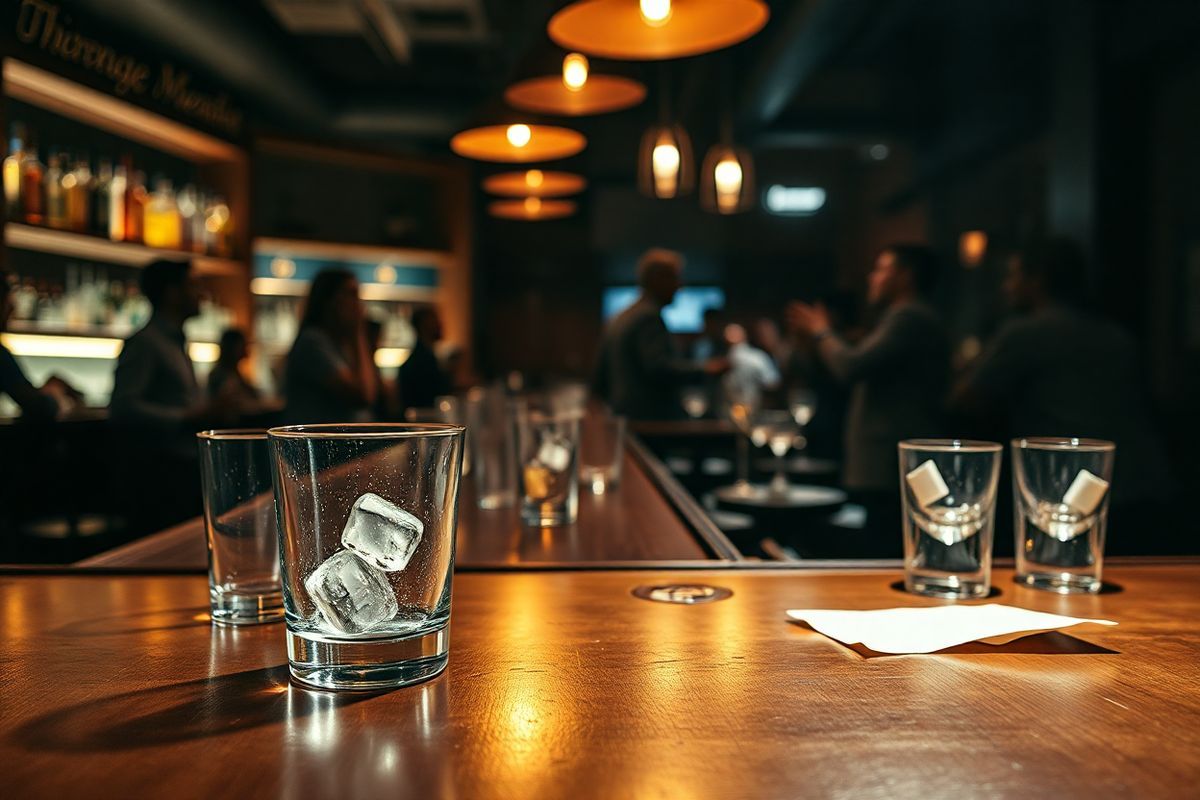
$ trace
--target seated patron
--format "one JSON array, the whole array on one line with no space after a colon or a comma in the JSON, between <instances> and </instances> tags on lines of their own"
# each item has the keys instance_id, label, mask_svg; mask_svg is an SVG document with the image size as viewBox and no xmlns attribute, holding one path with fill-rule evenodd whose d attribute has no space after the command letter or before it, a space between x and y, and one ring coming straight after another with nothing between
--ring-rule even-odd
<instances>
[{"instance_id":1,"label":"seated patron","mask_svg":"<svg viewBox=\"0 0 1200 800\"><path fill-rule=\"evenodd\" d=\"M398 396L404 408L429 408L434 406L437 397L449 394L452 390L451 380L439 361L434 347L442 338L443 332L439 316L435 308L427 306L415 309L411 321L416 333L416 340L408 358L400 368L398 374Z\"/></svg>"}]
</instances>

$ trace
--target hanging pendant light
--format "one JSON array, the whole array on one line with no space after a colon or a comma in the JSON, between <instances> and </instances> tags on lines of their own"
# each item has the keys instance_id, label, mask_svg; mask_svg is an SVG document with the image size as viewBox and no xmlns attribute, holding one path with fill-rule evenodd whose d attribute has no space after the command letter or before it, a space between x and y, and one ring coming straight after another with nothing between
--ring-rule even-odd
<instances>
[{"instance_id":1,"label":"hanging pendant light","mask_svg":"<svg viewBox=\"0 0 1200 800\"><path fill-rule=\"evenodd\" d=\"M500 173L486 177L483 181L483 187L487 192L498 195L512 197L558 197L581 193L586 187L586 181L581 175L565 172L531 169L523 172L510 172Z\"/></svg>"},{"instance_id":2,"label":"hanging pendant light","mask_svg":"<svg viewBox=\"0 0 1200 800\"><path fill-rule=\"evenodd\" d=\"M501 200L494 201L488 205L488 213L494 217L511 220L536 221L558 219L573 215L577 209L577 203L567 200L544 200L538 197L527 197L523 199Z\"/></svg>"},{"instance_id":3,"label":"hanging pendant light","mask_svg":"<svg viewBox=\"0 0 1200 800\"><path fill-rule=\"evenodd\" d=\"M627 60L659 60L698 55L729 47L754 35L765 25L770 15L769 7L760 0L639 0L578 0L555 13L548 23L548 34L553 41L567 49L605 58Z\"/></svg>"},{"instance_id":4,"label":"hanging pendant light","mask_svg":"<svg viewBox=\"0 0 1200 800\"><path fill-rule=\"evenodd\" d=\"M707 210L722 214L733 214L748 210L754 205L754 172L751 156L745 148L724 144L718 144L711 147L705 157L701 173L701 206Z\"/></svg>"},{"instance_id":5,"label":"hanging pendant light","mask_svg":"<svg viewBox=\"0 0 1200 800\"><path fill-rule=\"evenodd\" d=\"M561 127L516 123L508 125L495 125L465 130L455 135L450 142L451 149L460 156L483 161L522 163L560 159L575 155L586 147L586 138L577 131Z\"/></svg>"},{"instance_id":6,"label":"hanging pendant light","mask_svg":"<svg viewBox=\"0 0 1200 800\"><path fill-rule=\"evenodd\" d=\"M505 101L515 108L535 113L553 115L580 116L613 112L637 105L646 97L646 87L638 81L619 76L591 73L587 57L576 51L564 56L561 75L541 76L524 80L510 86L505 92Z\"/></svg>"},{"instance_id":7,"label":"hanging pendant light","mask_svg":"<svg viewBox=\"0 0 1200 800\"><path fill-rule=\"evenodd\" d=\"M659 199L670 199L689 193L694 185L694 163L690 137L681 125L670 122L670 97L669 74L665 66L661 72L659 87L659 123L648 129L641 139L638 161L638 186L642 194Z\"/></svg>"}]
</instances>

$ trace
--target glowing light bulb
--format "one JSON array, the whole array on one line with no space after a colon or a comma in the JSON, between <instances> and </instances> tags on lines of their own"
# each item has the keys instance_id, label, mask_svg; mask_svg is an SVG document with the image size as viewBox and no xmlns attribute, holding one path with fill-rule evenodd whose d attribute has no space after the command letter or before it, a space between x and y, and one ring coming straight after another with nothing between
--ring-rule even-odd
<instances>
[{"instance_id":1,"label":"glowing light bulb","mask_svg":"<svg viewBox=\"0 0 1200 800\"><path fill-rule=\"evenodd\" d=\"M671 0L640 0L640 12L644 22L649 25L654 26L658 26L664 24L671 15L672 11L671 4Z\"/></svg>"},{"instance_id":2,"label":"glowing light bulb","mask_svg":"<svg viewBox=\"0 0 1200 800\"><path fill-rule=\"evenodd\" d=\"M542 206L542 201L536 197L527 197L524 201L524 207L527 214L531 216L535 216L539 214Z\"/></svg>"},{"instance_id":3,"label":"glowing light bulb","mask_svg":"<svg viewBox=\"0 0 1200 800\"><path fill-rule=\"evenodd\" d=\"M542 186L544 182L544 174L541 170L534 169L526 171L526 182L528 187L536 189Z\"/></svg>"},{"instance_id":4,"label":"glowing light bulb","mask_svg":"<svg viewBox=\"0 0 1200 800\"><path fill-rule=\"evenodd\" d=\"M661 141L655 145L652 154L652 170L654 178L655 192L658 197L673 197L677 191L681 160L680 152L674 142L668 141Z\"/></svg>"},{"instance_id":5,"label":"glowing light bulb","mask_svg":"<svg viewBox=\"0 0 1200 800\"><path fill-rule=\"evenodd\" d=\"M726 213L736 210L742 186L743 176L742 168L738 161L730 155L719 161L714 168L714 182L716 194L717 206L721 212Z\"/></svg>"},{"instance_id":6,"label":"glowing light bulb","mask_svg":"<svg viewBox=\"0 0 1200 800\"><path fill-rule=\"evenodd\" d=\"M571 91L578 91L583 88L588 78L589 70L588 60L584 55L577 53L570 53L563 59L562 80L567 89Z\"/></svg>"},{"instance_id":7,"label":"glowing light bulb","mask_svg":"<svg viewBox=\"0 0 1200 800\"><path fill-rule=\"evenodd\" d=\"M531 138L531 130L528 125L522 124L513 124L508 127L506 131L506 136L509 143L513 146L519 148L526 146L529 142Z\"/></svg>"}]
</instances>

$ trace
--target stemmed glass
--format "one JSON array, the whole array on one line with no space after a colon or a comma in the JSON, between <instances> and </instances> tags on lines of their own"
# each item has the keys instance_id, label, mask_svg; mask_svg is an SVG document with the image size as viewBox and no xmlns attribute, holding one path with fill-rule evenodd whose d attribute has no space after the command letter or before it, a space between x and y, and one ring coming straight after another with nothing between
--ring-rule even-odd
<instances>
[{"instance_id":1,"label":"stemmed glass","mask_svg":"<svg viewBox=\"0 0 1200 800\"><path fill-rule=\"evenodd\" d=\"M799 435L794 446L802 452L808 443L805 437L805 430L817 411L817 396L815 392L809 389L795 388L788 391L788 409L799 429ZM803 457L798 461L803 462Z\"/></svg>"},{"instance_id":2,"label":"stemmed glass","mask_svg":"<svg viewBox=\"0 0 1200 800\"><path fill-rule=\"evenodd\" d=\"M786 495L789 489L784 458L799 437L798 427L792 412L788 410L762 410L753 416L750 438L752 443L759 447L766 445L775 457L775 473L769 486L770 493L776 495Z\"/></svg>"},{"instance_id":3,"label":"stemmed glass","mask_svg":"<svg viewBox=\"0 0 1200 800\"><path fill-rule=\"evenodd\" d=\"M728 417L742 435L737 437L737 479L734 485L735 493L742 495L748 495L752 493L749 477L749 443L752 438L752 420L761 402L760 393L755 389L745 386L727 382L725 388Z\"/></svg>"},{"instance_id":4,"label":"stemmed glass","mask_svg":"<svg viewBox=\"0 0 1200 800\"><path fill-rule=\"evenodd\" d=\"M709 400L708 391L702 387L688 387L681 392L681 401L683 409L690 419L702 419L708 411Z\"/></svg>"}]
</instances>

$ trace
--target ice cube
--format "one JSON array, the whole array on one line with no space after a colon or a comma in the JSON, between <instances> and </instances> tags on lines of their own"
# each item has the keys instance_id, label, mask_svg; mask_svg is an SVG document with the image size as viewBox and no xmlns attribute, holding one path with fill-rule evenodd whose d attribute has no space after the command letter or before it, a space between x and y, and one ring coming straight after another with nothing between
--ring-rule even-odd
<instances>
[{"instance_id":1,"label":"ice cube","mask_svg":"<svg viewBox=\"0 0 1200 800\"><path fill-rule=\"evenodd\" d=\"M321 618L337 633L353 634L368 632L396 615L399 610L395 595L385 575L351 551L340 550L322 563L305 580L304 585L320 612Z\"/></svg>"},{"instance_id":2,"label":"ice cube","mask_svg":"<svg viewBox=\"0 0 1200 800\"><path fill-rule=\"evenodd\" d=\"M372 565L385 571L397 571L405 569L416 549L423 533L423 523L415 516L376 494L366 493L359 497L353 506L341 537L341 543Z\"/></svg>"},{"instance_id":3,"label":"ice cube","mask_svg":"<svg viewBox=\"0 0 1200 800\"><path fill-rule=\"evenodd\" d=\"M524 466L524 480L525 494L530 500L541 501L549 498L554 480L554 476L549 469L535 462Z\"/></svg>"},{"instance_id":4,"label":"ice cube","mask_svg":"<svg viewBox=\"0 0 1200 800\"><path fill-rule=\"evenodd\" d=\"M559 473L566 471L570 464L573 450L572 443L566 438L550 433L545 433L542 438L536 456L537 461L543 466L554 472Z\"/></svg>"},{"instance_id":5,"label":"ice cube","mask_svg":"<svg viewBox=\"0 0 1200 800\"><path fill-rule=\"evenodd\" d=\"M935 463L931 460L927 460L919 466L905 475L906 479L918 505L922 507L928 507L949 495L949 490Z\"/></svg>"},{"instance_id":6,"label":"ice cube","mask_svg":"<svg viewBox=\"0 0 1200 800\"><path fill-rule=\"evenodd\" d=\"M1079 471L1063 498L1063 504L1072 508L1084 515L1090 515L1101 502L1109 486L1108 482L1085 469Z\"/></svg>"}]
</instances>

